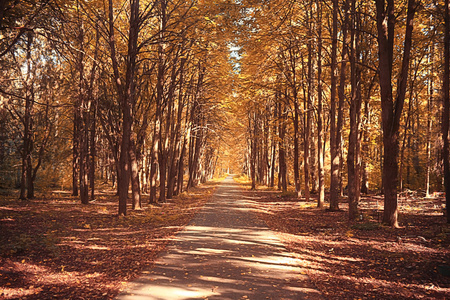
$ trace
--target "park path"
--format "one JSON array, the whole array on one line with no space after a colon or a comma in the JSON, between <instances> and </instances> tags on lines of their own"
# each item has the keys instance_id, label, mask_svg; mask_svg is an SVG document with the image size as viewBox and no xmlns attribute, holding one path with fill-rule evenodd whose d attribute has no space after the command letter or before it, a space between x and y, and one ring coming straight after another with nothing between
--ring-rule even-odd
<instances>
[{"instance_id":1,"label":"park path","mask_svg":"<svg viewBox=\"0 0 450 300\"><path fill-rule=\"evenodd\" d=\"M142 277L131 283L126 290L116 298L120 300L163 299L175 300L180 299L278 299L322 299L320 292L314 289L292 254L288 252L276 236L263 222L257 219L249 200L242 193L232 178L228 176L218 188L209 203L199 212L185 229L177 234L163 255L155 261L155 266Z\"/></svg>"}]
</instances>

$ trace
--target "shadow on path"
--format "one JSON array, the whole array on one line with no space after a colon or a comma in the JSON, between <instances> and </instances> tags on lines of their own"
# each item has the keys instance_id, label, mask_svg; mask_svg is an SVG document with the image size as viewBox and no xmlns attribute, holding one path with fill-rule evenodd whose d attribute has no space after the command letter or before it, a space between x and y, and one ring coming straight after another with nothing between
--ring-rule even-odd
<instances>
[{"instance_id":1,"label":"shadow on path","mask_svg":"<svg viewBox=\"0 0 450 300\"><path fill-rule=\"evenodd\" d=\"M251 213L250 204L245 201L232 178L228 177L220 186L211 200L197 215L185 229L176 236L164 255L155 262L155 267L142 277L131 283L126 291L119 295L117 299L171 299L257 299L322 299L320 292L313 288L307 277L298 265L298 261L287 251L271 230Z\"/></svg>"}]
</instances>

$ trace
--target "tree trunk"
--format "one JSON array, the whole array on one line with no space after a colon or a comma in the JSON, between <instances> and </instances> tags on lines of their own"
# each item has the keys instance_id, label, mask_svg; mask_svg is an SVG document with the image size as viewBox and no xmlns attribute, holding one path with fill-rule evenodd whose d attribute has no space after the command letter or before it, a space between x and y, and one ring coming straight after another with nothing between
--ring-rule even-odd
<instances>
[{"instance_id":1,"label":"tree trunk","mask_svg":"<svg viewBox=\"0 0 450 300\"><path fill-rule=\"evenodd\" d=\"M318 29L318 43L317 47L318 51L317 60L317 92L318 96L317 119L317 126L318 168L318 179L319 183L318 192L318 200L317 207L322 209L324 205L325 195L324 172L324 151L323 144L324 146L323 119L323 106L322 71L322 9L321 2L318 0L316 2L317 7Z\"/></svg>"},{"instance_id":2,"label":"tree trunk","mask_svg":"<svg viewBox=\"0 0 450 300\"><path fill-rule=\"evenodd\" d=\"M434 93L434 42L431 42L430 48L430 52L428 56L428 63L431 67L429 74L429 78L428 95L429 97L427 103L427 134L426 155L426 198L430 197L430 185L431 163L431 147L432 121L432 109Z\"/></svg>"},{"instance_id":3,"label":"tree trunk","mask_svg":"<svg viewBox=\"0 0 450 300\"><path fill-rule=\"evenodd\" d=\"M286 156L284 141L285 140L286 126L285 113L282 109L282 105L280 102L278 111L279 113L279 177L280 187L282 191L287 191L287 171L286 160L285 156Z\"/></svg>"},{"instance_id":4,"label":"tree trunk","mask_svg":"<svg viewBox=\"0 0 450 300\"><path fill-rule=\"evenodd\" d=\"M116 49L114 29L113 1L109 0L109 39L112 63L115 81L117 87L119 100L122 112L122 137L119 161L118 188L119 194L119 215L127 215L127 206L128 190L130 179L130 166L129 153L130 149L133 118L132 109L134 108L136 97L136 85L135 78L136 72L137 42L139 30L139 0L130 0L130 13L128 43L128 50L126 62L126 66L125 83L123 84L120 78L119 68L116 53Z\"/></svg>"},{"instance_id":5,"label":"tree trunk","mask_svg":"<svg viewBox=\"0 0 450 300\"><path fill-rule=\"evenodd\" d=\"M369 104L371 89L374 81L372 81L367 92L367 96L365 98L364 104L364 108L365 124L363 133L362 160L362 164L361 168L362 172L361 193L368 194L369 190L369 179L368 166L367 162L369 158L369 136L368 127L371 121L370 120Z\"/></svg>"},{"instance_id":6,"label":"tree trunk","mask_svg":"<svg viewBox=\"0 0 450 300\"><path fill-rule=\"evenodd\" d=\"M152 145L150 168L150 192L149 203L156 203L157 201L156 195L157 187L156 185L157 181L157 171L159 167L158 165L159 139L159 121L157 118L155 121L155 125L153 130Z\"/></svg>"},{"instance_id":7,"label":"tree trunk","mask_svg":"<svg viewBox=\"0 0 450 300\"><path fill-rule=\"evenodd\" d=\"M442 86L444 111L443 109L443 123L442 127L443 133L443 140L444 144L443 151L444 177L444 181L446 196L446 205L447 223L450 223L450 173L449 150L449 128L450 106L450 94L449 90L450 80L450 5L449 0L445 0L445 23L444 46L444 70Z\"/></svg>"},{"instance_id":8,"label":"tree trunk","mask_svg":"<svg viewBox=\"0 0 450 300\"><path fill-rule=\"evenodd\" d=\"M271 134L271 155L270 170L269 187L274 187L275 181L275 174L276 154L276 148L277 144L276 139L277 130L277 126L276 122L273 122L273 124ZM277 118L277 106L276 102L273 106L273 119L276 120Z\"/></svg>"},{"instance_id":9,"label":"tree trunk","mask_svg":"<svg viewBox=\"0 0 450 300\"><path fill-rule=\"evenodd\" d=\"M307 89L307 96L304 100L304 161L304 172L305 194L305 201L309 201L310 195L310 141L311 137L312 117L312 113L313 83L313 65L312 58L313 60L312 35L312 23L310 14L312 14L312 5L313 1L311 0L310 4L310 8L308 14L308 34L309 38L307 43L308 53L307 71L308 73L307 78L308 82Z\"/></svg>"},{"instance_id":10,"label":"tree trunk","mask_svg":"<svg viewBox=\"0 0 450 300\"><path fill-rule=\"evenodd\" d=\"M383 142L384 152L383 167L384 205L383 222L388 224L394 227L398 227L397 191L398 179L398 155L399 149L398 139L400 120L403 108L406 91L410 53L412 41L413 21L416 7L415 0L408 0L405 40L404 44L403 55L395 102L394 101L392 89L392 77L395 29L396 17L394 11L394 0L387 0L387 6L385 0L376 0L379 66L379 75L382 113Z\"/></svg>"},{"instance_id":11,"label":"tree trunk","mask_svg":"<svg viewBox=\"0 0 450 300\"><path fill-rule=\"evenodd\" d=\"M132 209L134 210L138 210L142 209L141 196L141 189L139 177L139 167L138 158L135 140L131 138L131 143L129 151L129 160L131 168L131 175L132 197Z\"/></svg>"},{"instance_id":12,"label":"tree trunk","mask_svg":"<svg viewBox=\"0 0 450 300\"><path fill-rule=\"evenodd\" d=\"M95 99L93 110L91 122L90 143L90 168L89 166L90 176L89 174L90 182L91 200L95 200L95 176L96 158L97 154L96 147L96 142L97 110L97 102Z\"/></svg>"},{"instance_id":13,"label":"tree trunk","mask_svg":"<svg viewBox=\"0 0 450 300\"><path fill-rule=\"evenodd\" d=\"M251 183L251 189L254 190L256 189L256 136L256 118L255 113L250 112L249 115L249 128L248 128L250 135L249 139L250 145L250 163ZM253 127L252 124L252 120L253 122Z\"/></svg>"},{"instance_id":14,"label":"tree trunk","mask_svg":"<svg viewBox=\"0 0 450 300\"><path fill-rule=\"evenodd\" d=\"M27 184L27 199L33 199L34 197L34 182L32 174L33 174L33 169L31 157L31 150L30 153L27 157L27 161L26 162L27 166L26 170ZM31 147L32 150L32 145ZM32 140L31 143L32 144Z\"/></svg>"},{"instance_id":15,"label":"tree trunk","mask_svg":"<svg viewBox=\"0 0 450 300\"><path fill-rule=\"evenodd\" d=\"M330 205L329 210L334 211L339 210L339 149L339 140L337 132L338 130L336 123L336 111L337 113L336 104L337 78L336 74L337 64L337 45L338 23L338 0L333 0L333 8L332 37L331 60L331 69L330 114L330 147L331 165L330 196Z\"/></svg>"},{"instance_id":16,"label":"tree trunk","mask_svg":"<svg viewBox=\"0 0 450 300\"><path fill-rule=\"evenodd\" d=\"M300 154L299 147L300 149L299 140L299 135L300 137L299 128L299 106L296 88L292 88L295 90L293 96L294 100L294 157L294 173L295 191L297 195L297 197L301 197L301 193L300 172L299 156ZM293 80L293 84L295 87L295 76Z\"/></svg>"},{"instance_id":17,"label":"tree trunk","mask_svg":"<svg viewBox=\"0 0 450 300\"><path fill-rule=\"evenodd\" d=\"M78 105L74 105L73 122L73 130L72 153L72 196L77 196L79 195L78 191L78 187L79 173L78 174L79 166L79 128L80 124L79 109Z\"/></svg>"},{"instance_id":18,"label":"tree trunk","mask_svg":"<svg viewBox=\"0 0 450 300\"><path fill-rule=\"evenodd\" d=\"M181 150L178 162L178 178L176 194L180 194L183 192L184 174L184 161L186 150L186 145L187 141L185 137Z\"/></svg>"},{"instance_id":19,"label":"tree trunk","mask_svg":"<svg viewBox=\"0 0 450 300\"><path fill-rule=\"evenodd\" d=\"M351 71L351 88L350 117L350 125L349 142L347 158L348 176L348 191L349 213L349 220L355 220L358 216L358 205L360 198L360 150L360 122L361 100L361 92L360 88L361 82L361 72L360 68L357 64L357 57L359 57L358 44L357 25L358 23L355 4L355 0L352 0L351 7L352 20L351 25L351 53L350 57Z\"/></svg>"}]
</instances>

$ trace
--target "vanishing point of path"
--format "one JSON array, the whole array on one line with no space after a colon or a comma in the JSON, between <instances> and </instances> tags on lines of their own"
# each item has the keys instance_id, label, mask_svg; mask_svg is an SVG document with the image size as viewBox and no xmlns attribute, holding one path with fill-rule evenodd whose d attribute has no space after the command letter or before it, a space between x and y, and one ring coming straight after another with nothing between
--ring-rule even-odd
<instances>
[{"instance_id":1,"label":"vanishing point of path","mask_svg":"<svg viewBox=\"0 0 450 300\"><path fill-rule=\"evenodd\" d=\"M256 218L249 200L242 193L239 186L229 177L223 181L210 201L194 218L184 230L178 233L164 254L155 262L155 266L144 276L131 283L126 291L119 295L117 299L123 300L158 299L255 299L322 299L320 292L313 288L307 277L299 266L299 261L287 251L272 231L261 221Z\"/></svg>"}]
</instances>

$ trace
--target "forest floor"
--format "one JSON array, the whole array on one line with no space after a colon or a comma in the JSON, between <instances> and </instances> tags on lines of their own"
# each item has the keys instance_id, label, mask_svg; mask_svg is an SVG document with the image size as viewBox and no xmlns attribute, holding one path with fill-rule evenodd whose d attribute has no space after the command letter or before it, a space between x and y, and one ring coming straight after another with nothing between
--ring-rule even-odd
<instances>
[{"instance_id":1,"label":"forest floor","mask_svg":"<svg viewBox=\"0 0 450 300\"><path fill-rule=\"evenodd\" d=\"M97 200L86 206L79 204L79 199L62 191L43 194L31 201L18 201L16 197L0 196L0 299L111 299L126 286L127 281L137 277L154 265L154 260L165 247L169 239L191 220L195 212L207 202L217 186L217 182L212 182L186 193L167 203L158 206L145 204L142 211L130 211L127 217L117 217L117 200L112 191L105 191L97 195ZM252 203L254 211L272 230L276 231L289 250L296 253L311 280L327 299L450 299L450 279L449 275L450 255L450 228L442 215L443 197L424 198L411 193L400 196L400 221L402 228L395 229L381 225L383 200L381 196L373 195L363 197L360 205L362 220L349 223L346 203L341 203L342 211L332 212L315 208L317 202L294 198L293 193L282 193L261 188L255 191L244 188L243 197Z\"/></svg>"},{"instance_id":2,"label":"forest floor","mask_svg":"<svg viewBox=\"0 0 450 300\"><path fill-rule=\"evenodd\" d=\"M411 193L399 198L400 212L399 218L402 228L395 229L381 225L383 198L380 196L364 196L360 204L361 220L352 222L348 221L347 203L340 203L341 211L333 212L317 208L316 196L312 194L312 201L306 202L294 197L293 193L282 193L261 188L251 192L247 186L246 199L253 199L256 212L272 230L276 231L289 250L297 254L311 280L327 299L450 299L450 234L450 228L442 214L444 199L439 197L426 199Z\"/></svg>"},{"instance_id":3,"label":"forest floor","mask_svg":"<svg viewBox=\"0 0 450 300\"><path fill-rule=\"evenodd\" d=\"M210 182L181 195L161 205L144 204L144 209L139 211L129 209L127 217L117 217L117 198L112 190L105 190L97 194L96 200L87 205L82 205L78 197L73 197L67 192L50 192L40 195L33 200L21 201L11 196L0 196L0 299L112 299L125 286L127 281L136 277L153 265L155 257L164 249L169 239L187 224L197 210L207 202L217 186L217 182ZM143 203L147 202L149 197L143 196Z\"/></svg>"}]
</instances>

